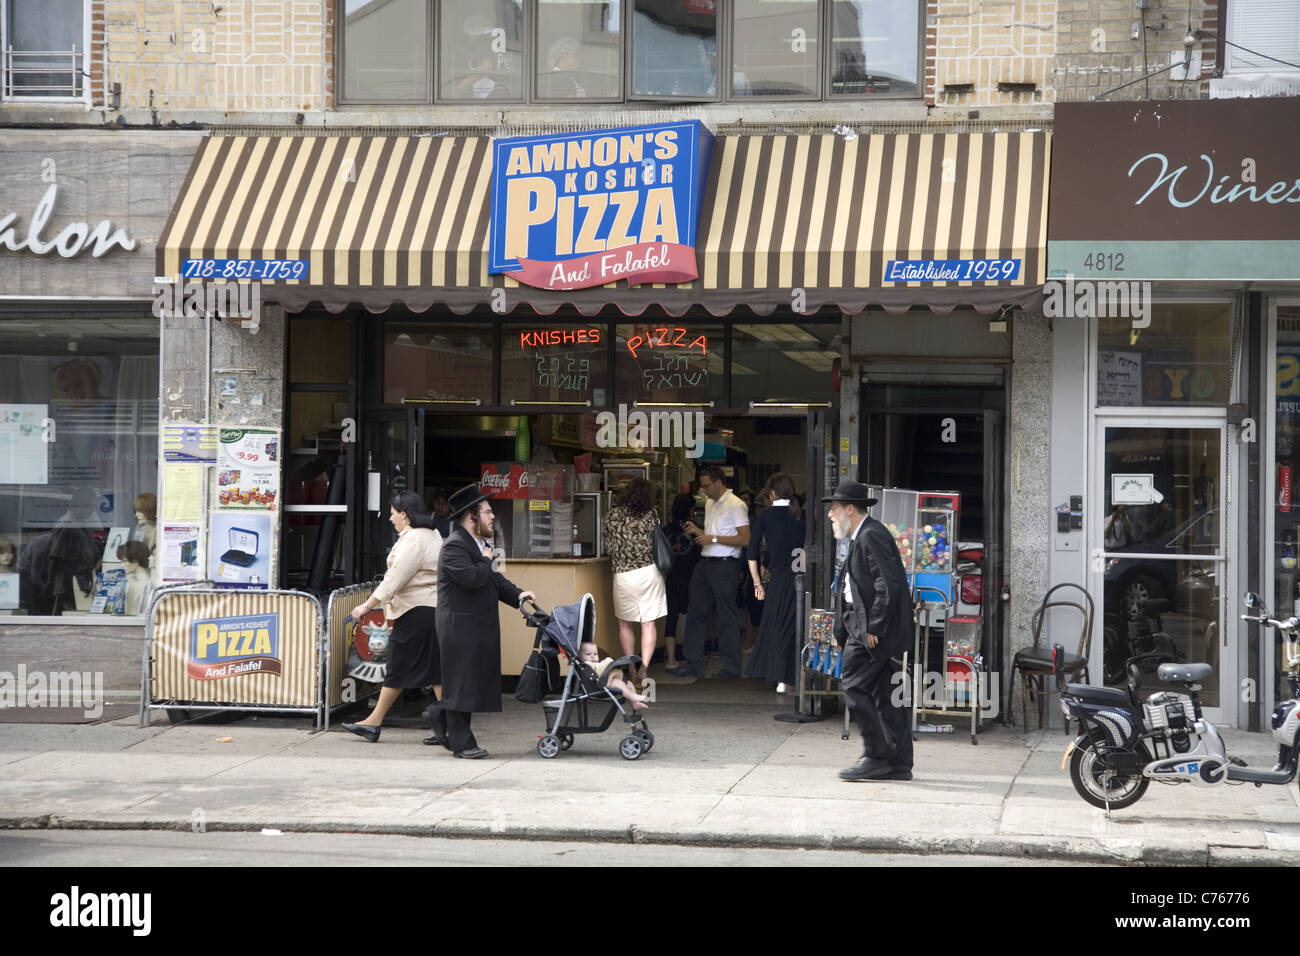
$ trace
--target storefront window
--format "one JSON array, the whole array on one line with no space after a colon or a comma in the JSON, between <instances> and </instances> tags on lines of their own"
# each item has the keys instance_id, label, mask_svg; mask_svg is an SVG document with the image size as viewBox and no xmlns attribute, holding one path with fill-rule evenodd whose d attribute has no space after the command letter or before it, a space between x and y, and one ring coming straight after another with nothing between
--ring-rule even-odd
<instances>
[{"instance_id":1,"label":"storefront window","mask_svg":"<svg viewBox=\"0 0 1300 956\"><path fill-rule=\"evenodd\" d=\"M384 403L399 404L406 400L461 402L477 399L483 404L492 404L492 379L494 340L493 328L486 325L447 326L443 325L389 323L385 330Z\"/></svg>"},{"instance_id":2,"label":"storefront window","mask_svg":"<svg viewBox=\"0 0 1300 956\"><path fill-rule=\"evenodd\" d=\"M632 92L633 96L659 96L712 98L717 96L717 21L716 4L700 3L681 3L674 0L637 0L633 17L633 47Z\"/></svg>"},{"instance_id":3,"label":"storefront window","mask_svg":"<svg viewBox=\"0 0 1300 956\"><path fill-rule=\"evenodd\" d=\"M608 0L539 0L536 50L537 94L539 98L555 100L620 99L622 91L620 3Z\"/></svg>"},{"instance_id":4,"label":"storefront window","mask_svg":"<svg viewBox=\"0 0 1300 956\"><path fill-rule=\"evenodd\" d=\"M831 96L857 96L880 93L918 93L918 27L919 7L914 0L834 0L832 13Z\"/></svg>"},{"instance_id":5,"label":"storefront window","mask_svg":"<svg viewBox=\"0 0 1300 956\"><path fill-rule=\"evenodd\" d=\"M350 102L426 102L428 94L428 5L426 0L343 0L344 15L341 37L344 54L344 97Z\"/></svg>"},{"instance_id":6,"label":"storefront window","mask_svg":"<svg viewBox=\"0 0 1300 956\"><path fill-rule=\"evenodd\" d=\"M1273 558L1276 616L1284 618L1300 607L1300 572L1297 568L1297 542L1300 537L1300 503L1296 496L1296 470L1300 460L1300 307L1278 307L1277 312L1276 401L1275 452L1276 462ZM1281 650L1277 644L1275 664L1276 683L1274 700L1289 698L1289 690L1283 686Z\"/></svg>"},{"instance_id":7,"label":"storefront window","mask_svg":"<svg viewBox=\"0 0 1300 956\"><path fill-rule=\"evenodd\" d=\"M290 317L290 339L295 346L288 349L289 383L319 383L340 384L349 382L352 377L351 366L351 326L346 318Z\"/></svg>"},{"instance_id":8,"label":"storefront window","mask_svg":"<svg viewBox=\"0 0 1300 956\"><path fill-rule=\"evenodd\" d=\"M637 402L725 404L725 331L723 326L696 324L684 319L667 319L661 322L619 325L616 331L615 354L615 386L617 403L630 405Z\"/></svg>"},{"instance_id":9,"label":"storefront window","mask_svg":"<svg viewBox=\"0 0 1300 956\"><path fill-rule=\"evenodd\" d=\"M531 402L554 403L590 402L594 406L604 406L607 395L607 343L608 327L598 322L578 323L546 323L540 321L526 325L506 325L502 333L502 403Z\"/></svg>"},{"instance_id":10,"label":"storefront window","mask_svg":"<svg viewBox=\"0 0 1300 956\"><path fill-rule=\"evenodd\" d=\"M821 48L819 30L818 2L785 0L734 0L734 65L732 96L797 97L819 96L821 87L820 80Z\"/></svg>"},{"instance_id":11,"label":"storefront window","mask_svg":"<svg viewBox=\"0 0 1300 956\"><path fill-rule=\"evenodd\" d=\"M1226 303L1188 304L1153 304L1147 301L1149 327L1135 327L1133 317L1099 319L1097 367L1097 406L1226 406L1231 386L1231 306Z\"/></svg>"},{"instance_id":12,"label":"storefront window","mask_svg":"<svg viewBox=\"0 0 1300 956\"><path fill-rule=\"evenodd\" d=\"M497 0L487 3L482 0L443 0L440 6L439 29L440 71L439 98L444 100L501 99L519 100L522 96L524 17L522 0Z\"/></svg>"},{"instance_id":13,"label":"storefront window","mask_svg":"<svg viewBox=\"0 0 1300 956\"><path fill-rule=\"evenodd\" d=\"M732 404L741 407L750 402L773 401L802 402L829 402L833 400L832 371L839 352L828 347L830 340L839 333L839 323L825 325L759 324L734 326L732 345Z\"/></svg>"},{"instance_id":14,"label":"storefront window","mask_svg":"<svg viewBox=\"0 0 1300 956\"><path fill-rule=\"evenodd\" d=\"M156 319L108 316L82 320L30 319L0 320L0 615L139 614L149 587L157 540L158 409L159 363Z\"/></svg>"}]
</instances>

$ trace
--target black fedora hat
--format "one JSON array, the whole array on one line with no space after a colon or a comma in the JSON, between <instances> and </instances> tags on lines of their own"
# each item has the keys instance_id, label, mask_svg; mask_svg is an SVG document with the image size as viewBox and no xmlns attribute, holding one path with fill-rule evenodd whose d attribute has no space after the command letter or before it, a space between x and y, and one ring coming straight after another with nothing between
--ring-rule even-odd
<instances>
[{"instance_id":1,"label":"black fedora hat","mask_svg":"<svg viewBox=\"0 0 1300 956\"><path fill-rule=\"evenodd\" d=\"M836 501L861 505L865 507L870 507L878 503L878 499L871 496L869 487L858 482L845 479L840 482L831 496L824 497L822 501Z\"/></svg>"},{"instance_id":2,"label":"black fedora hat","mask_svg":"<svg viewBox=\"0 0 1300 956\"><path fill-rule=\"evenodd\" d=\"M480 502L491 497L490 493L484 493L481 489L479 484L473 483L460 489L450 496L449 503L452 512L451 519L456 519Z\"/></svg>"}]
</instances>

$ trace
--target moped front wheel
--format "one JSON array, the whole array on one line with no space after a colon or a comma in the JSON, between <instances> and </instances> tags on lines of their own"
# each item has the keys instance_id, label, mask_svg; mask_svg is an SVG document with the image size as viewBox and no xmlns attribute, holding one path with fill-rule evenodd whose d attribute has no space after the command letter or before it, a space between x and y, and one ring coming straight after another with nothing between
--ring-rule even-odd
<instances>
[{"instance_id":1,"label":"moped front wheel","mask_svg":"<svg viewBox=\"0 0 1300 956\"><path fill-rule=\"evenodd\" d=\"M1144 795L1151 781L1141 774L1110 772L1098 752L1098 742L1094 739L1076 746L1072 753L1070 763L1070 776L1077 793L1089 804L1098 808L1123 809L1133 805Z\"/></svg>"}]
</instances>

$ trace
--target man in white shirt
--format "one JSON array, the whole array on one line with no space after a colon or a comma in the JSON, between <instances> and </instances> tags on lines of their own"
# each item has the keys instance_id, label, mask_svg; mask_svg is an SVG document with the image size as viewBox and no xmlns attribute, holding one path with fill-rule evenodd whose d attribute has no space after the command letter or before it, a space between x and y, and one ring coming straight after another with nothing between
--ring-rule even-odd
<instances>
[{"instance_id":1,"label":"man in white shirt","mask_svg":"<svg viewBox=\"0 0 1300 956\"><path fill-rule=\"evenodd\" d=\"M710 613L716 613L718 643L724 667L718 678L735 678L741 676L742 657L741 648L743 629L737 599L743 568L742 556L750 535L748 510L742 501L728 489L724 472L717 466L706 466L700 473L700 486L706 497L704 530L688 521L683 528L694 536L703 553L691 579L682 665L668 672L677 676L704 676L705 664L704 651Z\"/></svg>"}]
</instances>

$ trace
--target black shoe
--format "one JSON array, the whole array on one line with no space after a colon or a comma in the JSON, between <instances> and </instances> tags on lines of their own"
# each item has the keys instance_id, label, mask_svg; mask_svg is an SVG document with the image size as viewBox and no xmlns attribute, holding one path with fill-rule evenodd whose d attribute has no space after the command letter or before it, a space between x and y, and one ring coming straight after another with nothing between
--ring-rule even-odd
<instances>
[{"instance_id":1,"label":"black shoe","mask_svg":"<svg viewBox=\"0 0 1300 956\"><path fill-rule=\"evenodd\" d=\"M667 673L675 677L690 677L694 678L703 677L702 673L694 670L684 663L675 667L667 669Z\"/></svg>"},{"instance_id":2,"label":"black shoe","mask_svg":"<svg viewBox=\"0 0 1300 956\"><path fill-rule=\"evenodd\" d=\"M853 766L840 771L839 775L841 779L848 781L859 781L883 779L889 776L893 772L893 768L883 761L868 757L864 757Z\"/></svg>"},{"instance_id":3,"label":"black shoe","mask_svg":"<svg viewBox=\"0 0 1300 956\"><path fill-rule=\"evenodd\" d=\"M471 749L461 750L454 752L455 757L469 759L480 759L489 756L488 752L484 749L480 747L476 747Z\"/></svg>"},{"instance_id":4,"label":"black shoe","mask_svg":"<svg viewBox=\"0 0 1300 956\"><path fill-rule=\"evenodd\" d=\"M888 775L882 779L891 780L908 781L913 779L911 768L907 767L892 767Z\"/></svg>"},{"instance_id":5,"label":"black shoe","mask_svg":"<svg viewBox=\"0 0 1300 956\"><path fill-rule=\"evenodd\" d=\"M435 702L423 710L421 716L427 729L432 730L435 736L445 737L447 732L447 720L446 711L442 709L439 702Z\"/></svg>"},{"instance_id":6,"label":"black shoe","mask_svg":"<svg viewBox=\"0 0 1300 956\"><path fill-rule=\"evenodd\" d=\"M345 723L341 725L344 730L355 734L370 742L379 742L381 728L353 723Z\"/></svg>"},{"instance_id":7,"label":"black shoe","mask_svg":"<svg viewBox=\"0 0 1300 956\"><path fill-rule=\"evenodd\" d=\"M441 746L451 751L450 743L445 735L438 735L434 735L423 739L423 744L431 746Z\"/></svg>"}]
</instances>

